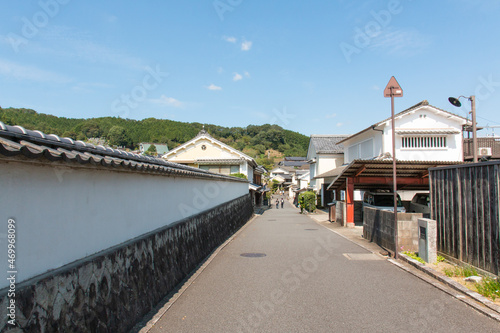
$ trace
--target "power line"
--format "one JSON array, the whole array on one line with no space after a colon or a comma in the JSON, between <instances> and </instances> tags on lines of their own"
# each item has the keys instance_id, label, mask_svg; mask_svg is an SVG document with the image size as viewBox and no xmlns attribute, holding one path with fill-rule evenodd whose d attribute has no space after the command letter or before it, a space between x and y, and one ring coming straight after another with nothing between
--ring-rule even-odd
<instances>
[{"instance_id":1,"label":"power line","mask_svg":"<svg viewBox=\"0 0 500 333\"><path fill-rule=\"evenodd\" d=\"M491 120L483 117L479 116L476 115L477 118L480 118L489 122L496 123L494 124L499 124L500 126L500 122Z\"/></svg>"}]
</instances>

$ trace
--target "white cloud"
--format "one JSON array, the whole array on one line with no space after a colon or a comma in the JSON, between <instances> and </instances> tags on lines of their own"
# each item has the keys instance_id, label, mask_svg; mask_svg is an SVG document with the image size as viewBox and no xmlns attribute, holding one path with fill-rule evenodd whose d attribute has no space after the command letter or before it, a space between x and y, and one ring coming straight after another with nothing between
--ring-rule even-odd
<instances>
[{"instance_id":1,"label":"white cloud","mask_svg":"<svg viewBox=\"0 0 500 333\"><path fill-rule=\"evenodd\" d=\"M250 76L249 72L245 71L244 73L245 77L250 78Z\"/></svg>"},{"instance_id":2,"label":"white cloud","mask_svg":"<svg viewBox=\"0 0 500 333\"><path fill-rule=\"evenodd\" d=\"M0 75L5 76L12 77L19 80L25 80L41 82L66 83L70 83L71 79L63 75L56 73L48 71L32 66L27 66L1 59L0 60Z\"/></svg>"},{"instance_id":3,"label":"white cloud","mask_svg":"<svg viewBox=\"0 0 500 333\"><path fill-rule=\"evenodd\" d=\"M218 91L216 90L221 90L223 89L219 86L214 85L216 84L210 84L210 85L206 87L209 90Z\"/></svg>"},{"instance_id":4,"label":"white cloud","mask_svg":"<svg viewBox=\"0 0 500 333\"><path fill-rule=\"evenodd\" d=\"M53 57L57 57L87 62L92 64L99 63L123 67L129 69L144 70L145 65L142 59L132 56L121 50L114 49L104 44L100 44L93 41L94 36L85 31L70 27L53 25L52 24L41 30L35 39L30 39L26 45L22 45L24 52L33 54ZM1 39L0 35L0 40L3 44L6 38Z\"/></svg>"},{"instance_id":5,"label":"white cloud","mask_svg":"<svg viewBox=\"0 0 500 333\"><path fill-rule=\"evenodd\" d=\"M233 77L233 81L238 81L243 79L243 76L238 73L235 73Z\"/></svg>"},{"instance_id":6,"label":"white cloud","mask_svg":"<svg viewBox=\"0 0 500 333\"><path fill-rule=\"evenodd\" d=\"M432 45L432 39L422 34L418 31L414 29L405 30L401 29L398 30L389 28L381 33L371 41L370 49L379 49L384 51L389 54L404 55L412 55L419 54L426 51Z\"/></svg>"},{"instance_id":7,"label":"white cloud","mask_svg":"<svg viewBox=\"0 0 500 333\"><path fill-rule=\"evenodd\" d=\"M168 97L164 95L160 95L162 96L158 99L151 99L150 101L154 103L163 105L167 106L176 107L180 107L184 106L184 103L172 97Z\"/></svg>"},{"instance_id":8,"label":"white cloud","mask_svg":"<svg viewBox=\"0 0 500 333\"><path fill-rule=\"evenodd\" d=\"M345 123L339 122L335 125L338 127L341 127L345 125L343 124Z\"/></svg>"},{"instance_id":9,"label":"white cloud","mask_svg":"<svg viewBox=\"0 0 500 333\"><path fill-rule=\"evenodd\" d=\"M245 41L241 43L241 50L245 51L249 51L250 50L252 46L252 42L250 41Z\"/></svg>"},{"instance_id":10,"label":"white cloud","mask_svg":"<svg viewBox=\"0 0 500 333\"><path fill-rule=\"evenodd\" d=\"M338 115L335 113L331 113L333 114L327 114L326 117L327 119L332 118L334 118Z\"/></svg>"},{"instance_id":11,"label":"white cloud","mask_svg":"<svg viewBox=\"0 0 500 333\"><path fill-rule=\"evenodd\" d=\"M237 42L237 38L230 36L223 36L223 40L224 40L231 43L235 43Z\"/></svg>"}]
</instances>

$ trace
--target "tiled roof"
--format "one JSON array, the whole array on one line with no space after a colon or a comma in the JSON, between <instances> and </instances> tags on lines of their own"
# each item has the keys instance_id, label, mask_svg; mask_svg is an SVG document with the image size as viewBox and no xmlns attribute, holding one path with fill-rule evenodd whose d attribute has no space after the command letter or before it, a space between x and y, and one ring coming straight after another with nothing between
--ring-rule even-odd
<instances>
[{"instance_id":1,"label":"tiled roof","mask_svg":"<svg viewBox=\"0 0 500 333\"><path fill-rule=\"evenodd\" d=\"M315 149L316 153L331 154L342 154L344 151L344 146L341 144L336 144L349 136L347 135L311 135L311 143Z\"/></svg>"},{"instance_id":2,"label":"tiled roof","mask_svg":"<svg viewBox=\"0 0 500 333\"><path fill-rule=\"evenodd\" d=\"M246 160L242 158L238 159L208 159L204 158L206 159L196 159L196 163L200 164L201 165L238 165L242 164L246 162Z\"/></svg>"},{"instance_id":3,"label":"tiled roof","mask_svg":"<svg viewBox=\"0 0 500 333\"><path fill-rule=\"evenodd\" d=\"M302 161L307 162L307 161L306 157L284 157L284 160L287 161Z\"/></svg>"},{"instance_id":4,"label":"tiled roof","mask_svg":"<svg viewBox=\"0 0 500 333\"><path fill-rule=\"evenodd\" d=\"M94 145L80 141L75 141L69 138L61 138L53 134L48 135L38 131L27 130L20 126L10 126L0 122L0 158L22 158L35 159L46 162L61 161L70 165L91 165L106 168L120 169L137 172L156 173L173 176L181 176L197 178L212 178L225 179L233 181L246 181L238 178L216 174L207 171L170 162L161 159L143 156L107 147Z\"/></svg>"},{"instance_id":5,"label":"tiled roof","mask_svg":"<svg viewBox=\"0 0 500 333\"><path fill-rule=\"evenodd\" d=\"M289 161L285 160L280 162L279 161L279 165L290 167L300 167L308 164L307 161L302 161L304 160L298 161Z\"/></svg>"},{"instance_id":6,"label":"tiled roof","mask_svg":"<svg viewBox=\"0 0 500 333\"><path fill-rule=\"evenodd\" d=\"M314 178L314 179L318 179L335 177L341 174L343 170L348 166L346 164L345 166L341 166L334 169L328 171L315 177Z\"/></svg>"}]
</instances>

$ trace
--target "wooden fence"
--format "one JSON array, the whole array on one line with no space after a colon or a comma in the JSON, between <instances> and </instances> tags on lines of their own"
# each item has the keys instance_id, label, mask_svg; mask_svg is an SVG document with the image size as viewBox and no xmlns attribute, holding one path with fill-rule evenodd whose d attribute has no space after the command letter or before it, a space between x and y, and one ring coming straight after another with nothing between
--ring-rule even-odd
<instances>
[{"instance_id":1,"label":"wooden fence","mask_svg":"<svg viewBox=\"0 0 500 333\"><path fill-rule=\"evenodd\" d=\"M437 221L438 233L438 251L464 262L499 276L500 256L500 220L499 215L500 193L499 187L500 161L478 163L434 168L430 168L431 218Z\"/></svg>"}]
</instances>

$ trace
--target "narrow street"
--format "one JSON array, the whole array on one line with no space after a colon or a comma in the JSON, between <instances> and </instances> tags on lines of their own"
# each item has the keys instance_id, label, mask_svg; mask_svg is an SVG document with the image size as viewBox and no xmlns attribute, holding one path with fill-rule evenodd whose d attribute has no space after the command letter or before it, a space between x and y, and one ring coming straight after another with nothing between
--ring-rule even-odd
<instances>
[{"instance_id":1,"label":"narrow street","mask_svg":"<svg viewBox=\"0 0 500 333\"><path fill-rule=\"evenodd\" d=\"M219 252L194 281L151 328L149 332L386 332L472 332L500 332L500 324L431 285L404 271L378 255L370 252L323 227L285 201L285 209L271 209L256 217L225 247Z\"/></svg>"}]
</instances>

